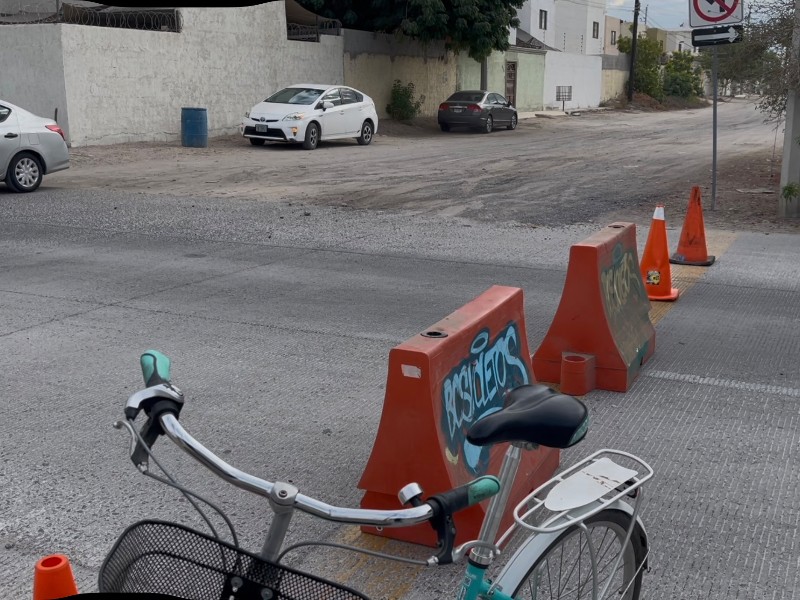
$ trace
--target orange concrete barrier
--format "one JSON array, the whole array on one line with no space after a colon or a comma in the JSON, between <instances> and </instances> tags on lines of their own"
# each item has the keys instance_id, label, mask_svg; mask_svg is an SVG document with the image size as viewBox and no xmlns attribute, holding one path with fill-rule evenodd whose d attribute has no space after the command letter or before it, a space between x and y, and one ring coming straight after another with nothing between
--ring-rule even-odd
<instances>
[{"instance_id":1,"label":"orange concrete barrier","mask_svg":"<svg viewBox=\"0 0 800 600\"><path fill-rule=\"evenodd\" d=\"M505 391L533 381L524 317L523 292L518 288L494 286L441 321L390 351L385 399L380 424L372 452L359 484L365 492L361 504L362 508L393 509L401 507L396 493L409 482L419 482L426 497L466 483L481 475L497 475L508 443L486 448L472 446L465 438L466 431L479 417L503 407ZM539 485L551 477L558 465L559 451L540 447L532 452L524 452L517 478L511 492L510 508ZM485 502L455 514L458 544L477 538L489 502ZM435 547L437 537L429 524L408 528L386 528L380 531L373 527L363 527L362 531ZM508 527L514 519L509 509L501 527Z\"/></svg>"},{"instance_id":2,"label":"orange concrete barrier","mask_svg":"<svg viewBox=\"0 0 800 600\"><path fill-rule=\"evenodd\" d=\"M561 391L580 396L593 388L624 392L628 390L644 363L653 353L655 346L655 331L649 317L650 306L640 273L634 223L614 223L571 248L565 284L554 319L543 341L532 357L532 365L536 379L542 382L561 384Z\"/></svg>"},{"instance_id":3,"label":"orange concrete barrier","mask_svg":"<svg viewBox=\"0 0 800 600\"><path fill-rule=\"evenodd\" d=\"M698 266L709 266L713 264L716 256L709 256L707 252L703 214L701 202L701 192L699 186L694 186L691 192L689 203L677 250L670 258L669 262L675 264Z\"/></svg>"},{"instance_id":4,"label":"orange concrete barrier","mask_svg":"<svg viewBox=\"0 0 800 600\"><path fill-rule=\"evenodd\" d=\"M679 296L679 290L672 287L668 243L663 204L657 204L641 261L641 275L644 281L647 295L650 300L663 301L675 301Z\"/></svg>"},{"instance_id":5,"label":"orange concrete barrier","mask_svg":"<svg viewBox=\"0 0 800 600\"><path fill-rule=\"evenodd\" d=\"M36 564L34 569L33 600L57 600L67 598L79 594L69 560L64 554L54 554L42 558Z\"/></svg>"}]
</instances>

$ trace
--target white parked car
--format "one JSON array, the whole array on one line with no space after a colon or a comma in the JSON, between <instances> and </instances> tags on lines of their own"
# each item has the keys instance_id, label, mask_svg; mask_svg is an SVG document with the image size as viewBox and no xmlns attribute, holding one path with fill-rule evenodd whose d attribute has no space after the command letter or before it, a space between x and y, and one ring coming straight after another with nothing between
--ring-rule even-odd
<instances>
[{"instance_id":1,"label":"white parked car","mask_svg":"<svg viewBox=\"0 0 800 600\"><path fill-rule=\"evenodd\" d=\"M38 188L45 174L69 168L69 153L62 130L54 120L37 116L19 107L0 99L0 181L4 181L7 187L16 192L32 192Z\"/></svg>"},{"instance_id":2,"label":"white parked car","mask_svg":"<svg viewBox=\"0 0 800 600\"><path fill-rule=\"evenodd\" d=\"M310 150L315 149L320 141L355 137L360 145L368 145L376 134L378 126L378 118L373 99L352 87L336 85L297 84L283 89L253 107L245 116L240 127L240 133L254 145L262 145L267 141L302 143L304 148Z\"/></svg>"}]
</instances>

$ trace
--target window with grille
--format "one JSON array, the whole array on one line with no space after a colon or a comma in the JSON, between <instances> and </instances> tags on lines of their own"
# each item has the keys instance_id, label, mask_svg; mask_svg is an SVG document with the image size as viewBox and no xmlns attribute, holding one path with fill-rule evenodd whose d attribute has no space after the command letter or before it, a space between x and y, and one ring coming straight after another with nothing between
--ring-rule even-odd
<instances>
[{"instance_id":1,"label":"window with grille","mask_svg":"<svg viewBox=\"0 0 800 600\"><path fill-rule=\"evenodd\" d=\"M592 37L595 39L599 39L599 22L593 22L592 25Z\"/></svg>"},{"instance_id":2,"label":"window with grille","mask_svg":"<svg viewBox=\"0 0 800 600\"><path fill-rule=\"evenodd\" d=\"M544 30L548 29L547 28L547 11L545 10L540 10L539 13L539 29Z\"/></svg>"}]
</instances>

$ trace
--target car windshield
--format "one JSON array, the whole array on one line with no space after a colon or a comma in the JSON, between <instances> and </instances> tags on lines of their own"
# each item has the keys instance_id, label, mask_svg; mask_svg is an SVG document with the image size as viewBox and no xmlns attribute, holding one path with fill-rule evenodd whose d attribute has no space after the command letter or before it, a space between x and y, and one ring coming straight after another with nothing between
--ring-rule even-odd
<instances>
[{"instance_id":1,"label":"car windshield","mask_svg":"<svg viewBox=\"0 0 800 600\"><path fill-rule=\"evenodd\" d=\"M285 104L310 105L317 100L324 90L311 88L285 88L267 98L265 102Z\"/></svg>"},{"instance_id":2,"label":"car windshield","mask_svg":"<svg viewBox=\"0 0 800 600\"><path fill-rule=\"evenodd\" d=\"M475 102L479 102L484 98L484 93L477 91L461 91L453 94L449 97L447 101L458 101Z\"/></svg>"}]
</instances>

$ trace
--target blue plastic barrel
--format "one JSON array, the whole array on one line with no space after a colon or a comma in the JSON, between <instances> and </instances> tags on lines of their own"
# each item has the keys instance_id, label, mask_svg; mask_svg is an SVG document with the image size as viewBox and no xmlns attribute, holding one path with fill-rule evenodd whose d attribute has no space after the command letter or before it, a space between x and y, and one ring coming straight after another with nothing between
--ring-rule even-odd
<instances>
[{"instance_id":1,"label":"blue plastic barrel","mask_svg":"<svg viewBox=\"0 0 800 600\"><path fill-rule=\"evenodd\" d=\"M208 133L207 108L183 107L181 111L181 136L182 146L187 147L207 147L208 143Z\"/></svg>"}]
</instances>

